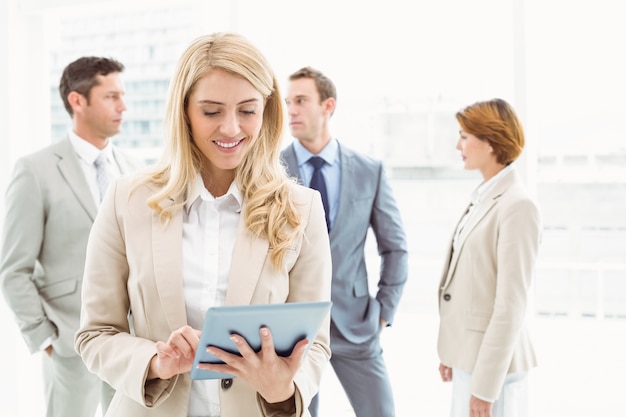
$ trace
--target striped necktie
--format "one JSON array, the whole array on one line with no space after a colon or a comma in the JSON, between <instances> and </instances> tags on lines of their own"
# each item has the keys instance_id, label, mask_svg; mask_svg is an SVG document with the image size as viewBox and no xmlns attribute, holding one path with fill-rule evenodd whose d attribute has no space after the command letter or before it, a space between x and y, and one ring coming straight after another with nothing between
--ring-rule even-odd
<instances>
[{"instance_id":1,"label":"striped necktie","mask_svg":"<svg viewBox=\"0 0 626 417\"><path fill-rule=\"evenodd\" d=\"M111 173L108 164L106 154L101 152L94 162L96 169L97 177L97 181L100 193L100 202L103 199L107 188L110 183L111 179Z\"/></svg>"}]
</instances>

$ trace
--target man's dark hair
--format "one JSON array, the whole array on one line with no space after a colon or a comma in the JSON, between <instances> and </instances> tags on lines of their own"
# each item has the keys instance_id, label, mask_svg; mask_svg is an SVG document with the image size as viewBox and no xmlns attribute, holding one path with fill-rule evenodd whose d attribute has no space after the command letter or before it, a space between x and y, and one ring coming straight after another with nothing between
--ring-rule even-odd
<instances>
[{"instance_id":1,"label":"man's dark hair","mask_svg":"<svg viewBox=\"0 0 626 417\"><path fill-rule=\"evenodd\" d=\"M289 81L293 81L304 78L313 79L319 94L321 102L331 97L337 99L336 89L334 83L320 71L314 68L307 66L298 70L289 76Z\"/></svg>"},{"instance_id":2,"label":"man's dark hair","mask_svg":"<svg viewBox=\"0 0 626 417\"><path fill-rule=\"evenodd\" d=\"M99 83L97 75L105 76L111 73L120 72L124 71L124 65L116 60L111 58L97 57L82 57L66 66L61 77L59 85L59 92L65 108L70 115L73 116L73 110L69 103L68 98L69 93L74 91L85 97L89 103L91 89Z\"/></svg>"}]
</instances>

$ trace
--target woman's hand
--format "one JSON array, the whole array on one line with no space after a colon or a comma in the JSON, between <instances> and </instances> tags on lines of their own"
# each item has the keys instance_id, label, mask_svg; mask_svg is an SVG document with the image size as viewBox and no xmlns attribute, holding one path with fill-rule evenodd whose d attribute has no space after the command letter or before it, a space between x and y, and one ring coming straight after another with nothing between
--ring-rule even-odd
<instances>
[{"instance_id":1,"label":"woman's hand","mask_svg":"<svg viewBox=\"0 0 626 417\"><path fill-rule=\"evenodd\" d=\"M301 366L309 341L305 338L297 343L289 357L281 357L276 354L274 345L270 330L264 327L260 329L261 343L261 349L257 354L240 335L232 335L231 339L238 349L241 355L232 354L212 346L206 350L224 362L224 364L200 364L198 368L207 370L231 374L246 381L269 403L275 403L285 401L295 394L294 376Z\"/></svg>"},{"instance_id":2,"label":"woman's hand","mask_svg":"<svg viewBox=\"0 0 626 417\"><path fill-rule=\"evenodd\" d=\"M190 371L192 367L196 350L199 342L200 335L200 331L193 328L187 325L173 332L166 343L161 341L156 342L157 355L152 358L148 375L148 379L168 379L176 375Z\"/></svg>"},{"instance_id":3,"label":"woman's hand","mask_svg":"<svg viewBox=\"0 0 626 417\"><path fill-rule=\"evenodd\" d=\"M470 411L470 417L492 417L492 403L480 399L472 395L470 399L470 405L469 403Z\"/></svg>"},{"instance_id":4,"label":"woman's hand","mask_svg":"<svg viewBox=\"0 0 626 417\"><path fill-rule=\"evenodd\" d=\"M439 365L439 370L441 377L442 381L447 382L452 381L452 368L446 366L442 364Z\"/></svg>"}]
</instances>

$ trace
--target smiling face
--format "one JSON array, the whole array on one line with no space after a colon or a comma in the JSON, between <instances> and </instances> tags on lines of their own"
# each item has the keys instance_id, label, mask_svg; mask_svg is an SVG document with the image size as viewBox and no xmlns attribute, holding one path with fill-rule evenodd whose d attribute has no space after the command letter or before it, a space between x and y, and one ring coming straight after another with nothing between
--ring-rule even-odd
<instances>
[{"instance_id":1,"label":"smiling face","mask_svg":"<svg viewBox=\"0 0 626 417\"><path fill-rule=\"evenodd\" d=\"M204 156L202 174L205 184L215 197L220 191L213 192L211 188L226 189L235 178L235 171L258 138L263 119L264 101L262 94L243 78L215 68L198 81L188 100L186 112L190 125L193 141Z\"/></svg>"}]
</instances>

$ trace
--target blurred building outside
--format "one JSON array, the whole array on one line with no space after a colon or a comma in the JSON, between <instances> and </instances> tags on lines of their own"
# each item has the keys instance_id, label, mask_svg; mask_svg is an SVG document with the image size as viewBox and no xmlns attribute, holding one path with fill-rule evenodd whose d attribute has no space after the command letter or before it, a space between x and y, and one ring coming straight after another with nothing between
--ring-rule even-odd
<instances>
[{"instance_id":1,"label":"blurred building outside","mask_svg":"<svg viewBox=\"0 0 626 417\"><path fill-rule=\"evenodd\" d=\"M522 172L528 170L529 184L543 213L544 231L529 320L533 323L541 366L532 374L533 417L625 415L626 403L620 396L626 385L621 379L608 375L624 373L626 361L621 353L626 346L626 148L621 117L604 117L604 122L589 125L565 121L537 120L536 116L527 132L527 141L532 145L520 161ZM333 121L340 141L383 160L399 201L409 240L410 276L397 321L391 329L385 330L383 341L396 391L399 417L421 414L446 416L450 388L438 381L436 351L436 292L444 250L454 225L480 179L475 173L465 172L455 147L458 127L453 114L467 103L466 98L443 93L413 97L376 94L357 103L344 98ZM154 162L162 150L163 120L168 85L178 57L191 38L208 31L190 18L208 10L194 1L148 8L131 8L90 15L74 13L37 0L15 3L26 9L36 10L25 19L42 23L42 30L55 35L46 40L44 66L48 68L47 95L51 104L49 116L40 118L49 124L50 140L61 140L69 128L70 120L58 95L58 81L62 68L78 56L104 54L123 61L127 107L121 133L113 141L148 162ZM41 386L32 379L41 373L20 339L2 300L0 304L0 328L16 336L14 345L5 346L9 374L16 375L17 382L2 384L9 405L5 414L0 396L0 415L28 416L41 414ZM352 416L331 371L325 377L326 415L335 417ZM378 258L371 238L369 266L375 274ZM222 14L236 6L243 1L220 6ZM20 152L10 153L13 162ZM595 400L581 401L590 394Z\"/></svg>"}]
</instances>

